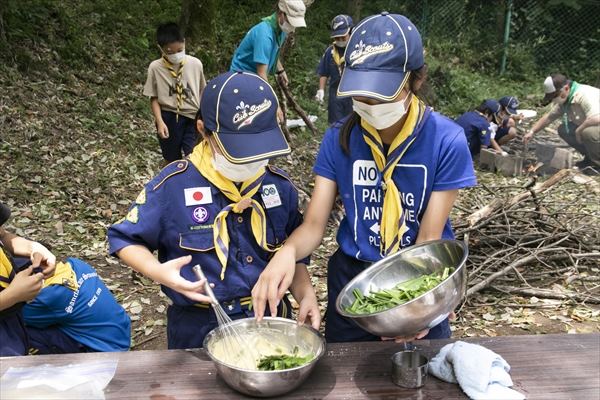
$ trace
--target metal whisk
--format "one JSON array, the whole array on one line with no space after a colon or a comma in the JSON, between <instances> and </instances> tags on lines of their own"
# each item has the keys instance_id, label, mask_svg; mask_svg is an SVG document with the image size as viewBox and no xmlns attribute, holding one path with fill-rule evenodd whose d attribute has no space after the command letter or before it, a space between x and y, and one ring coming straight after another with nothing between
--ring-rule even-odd
<instances>
[{"instance_id":1,"label":"metal whisk","mask_svg":"<svg viewBox=\"0 0 600 400\"><path fill-rule=\"evenodd\" d=\"M222 307L216 298L209 283L200 266L201 265L194 265L193 270L199 280L206 280L204 287L205 293L211 300L211 304L215 312L224 343L230 350L238 352L239 356L252 365L255 366L258 359L255 356L250 348L245 345L243 338L239 331L231 324L232 320Z\"/></svg>"}]
</instances>

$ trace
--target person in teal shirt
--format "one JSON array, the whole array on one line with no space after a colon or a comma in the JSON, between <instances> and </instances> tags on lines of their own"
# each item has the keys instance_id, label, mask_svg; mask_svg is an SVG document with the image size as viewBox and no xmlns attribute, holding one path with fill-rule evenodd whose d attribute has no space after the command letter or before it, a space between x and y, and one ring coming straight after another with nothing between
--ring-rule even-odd
<instances>
[{"instance_id":1,"label":"person in teal shirt","mask_svg":"<svg viewBox=\"0 0 600 400\"><path fill-rule=\"evenodd\" d=\"M303 0L279 0L276 12L269 16L262 19L262 21L250 29L234 53L230 70L237 72L253 72L268 81L268 74L277 74L287 86L288 78L278 58L280 48L288 34L300 27L307 27L304 18L306 9Z\"/></svg>"}]
</instances>

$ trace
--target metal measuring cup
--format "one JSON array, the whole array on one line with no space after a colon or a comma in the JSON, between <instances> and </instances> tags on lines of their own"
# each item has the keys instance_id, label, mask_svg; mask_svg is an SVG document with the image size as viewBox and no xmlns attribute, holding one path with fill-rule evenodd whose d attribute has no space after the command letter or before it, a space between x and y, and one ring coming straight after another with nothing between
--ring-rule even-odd
<instances>
[{"instance_id":1,"label":"metal measuring cup","mask_svg":"<svg viewBox=\"0 0 600 400\"><path fill-rule=\"evenodd\" d=\"M426 382L428 365L428 358L421 353L415 350L405 350L396 353L391 357L392 365L392 380L394 384L406 388L418 388L423 386Z\"/></svg>"}]
</instances>

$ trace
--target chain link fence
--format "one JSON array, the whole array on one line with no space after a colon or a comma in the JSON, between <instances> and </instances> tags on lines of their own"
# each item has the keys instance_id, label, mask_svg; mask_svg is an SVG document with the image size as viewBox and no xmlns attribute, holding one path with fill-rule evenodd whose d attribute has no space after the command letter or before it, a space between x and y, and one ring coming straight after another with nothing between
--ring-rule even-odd
<instances>
[{"instance_id":1,"label":"chain link fence","mask_svg":"<svg viewBox=\"0 0 600 400\"><path fill-rule=\"evenodd\" d=\"M418 26L424 38L427 51L454 55L457 59L479 70L505 72L513 76L562 72L578 80L598 86L600 81L600 0L430 0L378 1L363 2L361 9L362 16L378 12L384 9L405 14ZM505 68L501 68L503 56L505 60Z\"/></svg>"}]
</instances>

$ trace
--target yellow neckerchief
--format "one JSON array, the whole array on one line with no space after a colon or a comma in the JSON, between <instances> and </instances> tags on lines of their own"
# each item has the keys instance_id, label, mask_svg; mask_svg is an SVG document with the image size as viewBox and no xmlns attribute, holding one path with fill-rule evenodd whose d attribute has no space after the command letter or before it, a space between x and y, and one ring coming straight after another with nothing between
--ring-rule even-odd
<instances>
[{"instance_id":1,"label":"yellow neckerchief","mask_svg":"<svg viewBox=\"0 0 600 400\"><path fill-rule=\"evenodd\" d=\"M9 286L10 280L11 282L15 275L12 264L4 251L4 249L0 246L0 288L5 289Z\"/></svg>"},{"instance_id":2,"label":"yellow neckerchief","mask_svg":"<svg viewBox=\"0 0 600 400\"><path fill-rule=\"evenodd\" d=\"M399 250L402 236L408 229L406 225L405 216L400 192L392 178L396 165L416 138L415 130L422 118L426 108L423 102L418 99L413 93L405 123L393 141L386 157L382 141L377 130L361 118L361 125L364 129L363 134L364 139L371 149L374 160L378 169L382 176L384 196L380 226L380 247L382 255L386 256Z\"/></svg>"},{"instance_id":3,"label":"yellow neckerchief","mask_svg":"<svg viewBox=\"0 0 600 400\"><path fill-rule=\"evenodd\" d=\"M213 238L216 252L222 267L220 277L223 281L227 264L229 249L229 235L227 230L226 217L231 212L239 214L248 207L252 207L251 222L251 229L257 244L263 249L270 252L277 250L280 246L272 246L267 243L266 236L266 214L261 204L252 198L258 191L266 174L266 169L262 168L255 176L248 180L243 182L239 190L234 183L217 172L212 163L212 150L205 139L195 147L189 158L192 163L207 180L221 191L232 203L223 208L215 218L213 228Z\"/></svg>"},{"instance_id":4,"label":"yellow neckerchief","mask_svg":"<svg viewBox=\"0 0 600 400\"><path fill-rule=\"evenodd\" d=\"M331 52L333 60L336 65L341 76L343 69L345 61L344 58L344 54L339 55L337 47L335 45L335 41L332 45L332 49Z\"/></svg>"},{"instance_id":5,"label":"yellow neckerchief","mask_svg":"<svg viewBox=\"0 0 600 400\"><path fill-rule=\"evenodd\" d=\"M57 263L54 275L49 278L45 279L43 285L43 289L51 285L59 285L64 286L74 291L78 290L79 286L77 283L76 275L70 263L59 262Z\"/></svg>"},{"instance_id":6,"label":"yellow neckerchief","mask_svg":"<svg viewBox=\"0 0 600 400\"><path fill-rule=\"evenodd\" d=\"M176 81L176 94L177 108L176 121L178 121L180 107L183 105L183 98L184 90L182 80L183 68L186 60L185 56L181 62L177 71L176 72L172 64L163 54L162 58L163 62L169 71L171 75Z\"/></svg>"}]
</instances>

